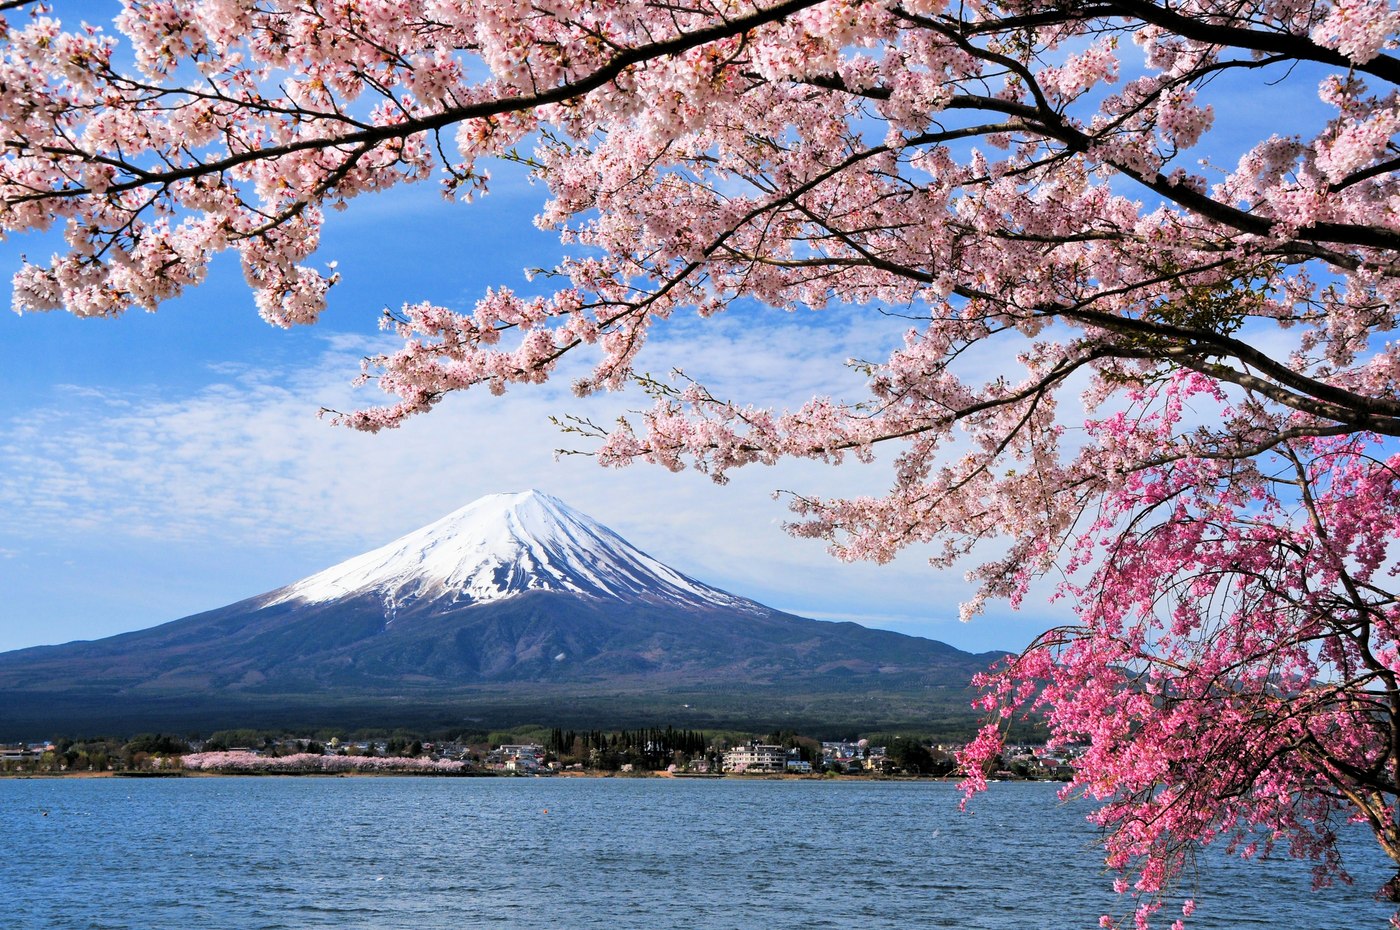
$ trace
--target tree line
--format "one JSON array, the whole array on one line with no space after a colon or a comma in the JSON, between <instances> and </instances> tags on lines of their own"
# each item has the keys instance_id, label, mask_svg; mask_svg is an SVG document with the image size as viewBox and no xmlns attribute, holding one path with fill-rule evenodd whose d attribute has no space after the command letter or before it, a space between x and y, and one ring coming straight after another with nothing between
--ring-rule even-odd
<instances>
[{"instance_id":1,"label":"tree line","mask_svg":"<svg viewBox=\"0 0 1400 930\"><path fill-rule=\"evenodd\" d=\"M666 768L678 755L688 758L714 753L710 738L702 731L687 729L678 730L669 724L666 728L652 727L611 731L595 730L577 731L554 727L545 745L546 750L562 760L583 763L597 760L607 763L641 765L649 769Z\"/></svg>"}]
</instances>

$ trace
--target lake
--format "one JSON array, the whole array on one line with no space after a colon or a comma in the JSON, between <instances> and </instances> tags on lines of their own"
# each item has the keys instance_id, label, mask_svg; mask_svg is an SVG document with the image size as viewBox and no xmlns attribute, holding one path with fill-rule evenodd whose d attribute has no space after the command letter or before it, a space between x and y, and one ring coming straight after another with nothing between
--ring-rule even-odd
<instances>
[{"instance_id":1,"label":"lake","mask_svg":"<svg viewBox=\"0 0 1400 930\"><path fill-rule=\"evenodd\" d=\"M619 930L680 926L724 930L755 928L1086 928L1097 928L1099 914L1126 912L1130 902L1112 893L1081 804L1061 805L1050 783L997 783L963 815L952 783L927 782L355 777L351 778L0 779L0 925L15 930L277 930L318 927L421 930L512 925ZM1211 857L1185 887L1200 905L1188 928L1299 930L1381 930L1393 908L1371 898L1390 871L1383 856L1358 831L1354 842L1356 886L1311 892L1307 867L1287 859L1248 863Z\"/></svg>"}]
</instances>

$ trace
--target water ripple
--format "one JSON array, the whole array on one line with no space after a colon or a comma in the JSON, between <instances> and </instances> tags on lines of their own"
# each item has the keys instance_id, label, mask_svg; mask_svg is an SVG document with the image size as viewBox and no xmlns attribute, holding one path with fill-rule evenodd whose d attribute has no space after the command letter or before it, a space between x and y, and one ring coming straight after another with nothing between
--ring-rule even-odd
<instances>
[{"instance_id":1,"label":"water ripple","mask_svg":"<svg viewBox=\"0 0 1400 930\"><path fill-rule=\"evenodd\" d=\"M511 924L590 930L646 930L679 924L738 930L777 924L807 928L958 928L962 930L1094 929L1102 913L1121 913L1128 904L1110 892L1082 808L1061 806L1043 785L997 784L972 815L959 814L954 786L934 783L686 782L655 779L553 780L402 778L315 779L266 777L251 779L0 781L0 883L7 930L303 930L449 930ZM1193 888L1200 905L1192 930L1243 930L1254 926L1298 930L1381 930L1391 910L1370 897L1387 875L1384 857L1358 835L1357 886L1310 893L1307 868L1290 861L1250 863L1207 861Z\"/></svg>"}]
</instances>

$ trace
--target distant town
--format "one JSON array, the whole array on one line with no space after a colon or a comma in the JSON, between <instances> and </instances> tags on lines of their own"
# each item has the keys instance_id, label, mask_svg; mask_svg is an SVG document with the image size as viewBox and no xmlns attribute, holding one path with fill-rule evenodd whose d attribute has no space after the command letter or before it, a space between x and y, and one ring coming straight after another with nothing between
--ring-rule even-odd
<instances>
[{"instance_id":1,"label":"distant town","mask_svg":"<svg viewBox=\"0 0 1400 930\"><path fill-rule=\"evenodd\" d=\"M579 731L532 728L525 734L491 734L485 739L424 739L408 735L354 738L337 736L274 735L247 730L222 731L205 738L147 734L128 739L58 740L0 745L0 776L72 775L165 776L188 774L428 774L494 776L657 775L676 777L771 776L958 777L961 773L957 760L959 746L900 736L882 739L821 740L788 732L759 736L666 728ZM1033 745L1008 745L993 778L1067 780L1072 776L1076 750Z\"/></svg>"}]
</instances>

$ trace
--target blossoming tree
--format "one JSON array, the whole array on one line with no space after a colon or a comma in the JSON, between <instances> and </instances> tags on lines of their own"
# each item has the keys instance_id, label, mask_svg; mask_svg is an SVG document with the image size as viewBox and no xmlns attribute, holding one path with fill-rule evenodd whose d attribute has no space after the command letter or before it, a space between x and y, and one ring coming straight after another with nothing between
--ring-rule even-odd
<instances>
[{"instance_id":1,"label":"blossoming tree","mask_svg":"<svg viewBox=\"0 0 1400 930\"><path fill-rule=\"evenodd\" d=\"M361 430L391 427L462 389L542 382L567 353L594 353L579 394L628 385L651 328L676 313L718 314L738 300L785 308L851 305L909 320L889 358L855 366L867 389L861 399L816 398L786 411L756 408L691 382L645 382L653 408L612 428L574 420L605 465L643 460L711 473L792 456L837 462L891 447L892 485L880 499L793 498L796 534L825 537L841 558L885 560L910 543L933 543L942 567L996 537L1002 555L976 569L973 614L987 596L1022 600L1032 580L1057 569L1080 622L1051 632L984 682L991 711L1043 710L1059 743L1086 744L1072 788L1099 799L1109 859L1152 912L1156 894L1200 843L1219 841L1247 853L1276 843L1317 862L1319 882L1345 876L1334 843L1340 821L1364 821L1387 856L1400 861L1400 692L1393 548L1400 526L1394 439L1400 432L1400 349L1387 342L1400 280L1397 14L1385 0L543 0L124 0L113 36L22 0L2 0L8 20L0 65L0 229L62 230L62 250L15 273L14 308L105 315L157 304L198 283L216 252L236 251L263 316L281 326L315 321L337 276L312 265L326 211L360 194L433 179L464 200L488 187L490 158L522 162L550 192L538 219L581 250L556 268L549 297L492 290L467 314L418 302L387 315L404 348L366 362L392 403L336 418ZM1216 110L1266 92L1292 100L1279 134L1245 140L1214 124ZM995 723L965 753L972 788L998 747ZM984 346L1003 354L1005 370L988 379L966 360Z\"/></svg>"},{"instance_id":2,"label":"blossoming tree","mask_svg":"<svg viewBox=\"0 0 1400 930\"><path fill-rule=\"evenodd\" d=\"M285 773L308 774L334 774L354 772L368 774L396 773L401 774L462 774L470 769L466 762L443 759L337 755L313 753L299 753L278 757L262 756L248 750L233 750L195 753L184 755L179 762L183 768L196 771L247 774Z\"/></svg>"}]
</instances>

